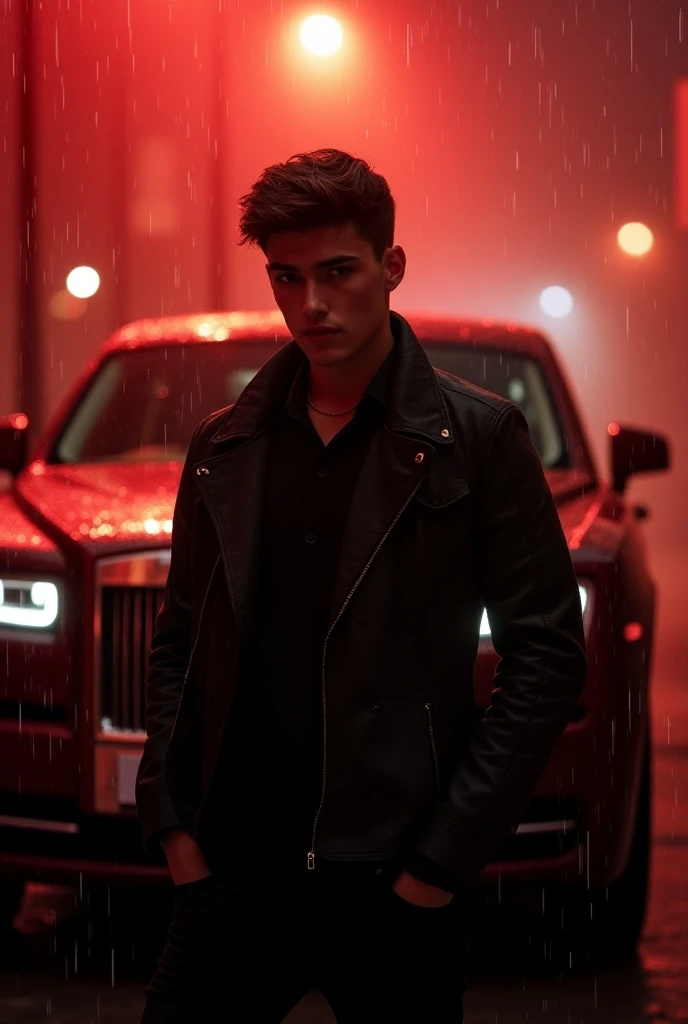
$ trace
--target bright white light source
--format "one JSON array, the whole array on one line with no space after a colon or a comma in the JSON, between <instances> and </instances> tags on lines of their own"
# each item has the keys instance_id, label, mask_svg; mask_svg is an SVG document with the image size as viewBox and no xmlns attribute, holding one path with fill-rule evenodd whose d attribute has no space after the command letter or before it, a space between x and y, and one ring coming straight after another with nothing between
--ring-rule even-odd
<instances>
[{"instance_id":1,"label":"bright white light source","mask_svg":"<svg viewBox=\"0 0 688 1024\"><path fill-rule=\"evenodd\" d=\"M337 20L327 15L314 15L305 19L301 26L300 33L300 39L303 46L310 52L316 56L321 57L329 56L338 50L341 45L343 37L342 28Z\"/></svg>"},{"instance_id":2,"label":"bright white light source","mask_svg":"<svg viewBox=\"0 0 688 1024\"><path fill-rule=\"evenodd\" d=\"M91 267L85 266L80 266L73 269L66 278L66 287L70 294L78 298L85 299L94 295L98 290L100 283L100 277L96 270Z\"/></svg>"},{"instance_id":3,"label":"bright white light source","mask_svg":"<svg viewBox=\"0 0 688 1024\"><path fill-rule=\"evenodd\" d=\"M59 601L57 587L52 583L40 581L35 582L4 579L0 584L0 625L4 624L29 628L46 628L54 624L57 618ZM18 596L12 601L5 602L5 591L14 591Z\"/></svg>"},{"instance_id":4,"label":"bright white light source","mask_svg":"<svg viewBox=\"0 0 688 1024\"><path fill-rule=\"evenodd\" d=\"M638 257L645 255L652 247L654 239L652 231L645 225L639 222L631 222L624 225L619 231L617 237L620 248L626 253L633 256Z\"/></svg>"},{"instance_id":5,"label":"bright white light source","mask_svg":"<svg viewBox=\"0 0 688 1024\"><path fill-rule=\"evenodd\" d=\"M484 609L479 629L479 634L481 638L486 638L491 636L491 632L486 610ZM579 592L583 616L585 613L588 600L588 595L587 588L579 583Z\"/></svg>"},{"instance_id":6,"label":"bright white light source","mask_svg":"<svg viewBox=\"0 0 688 1024\"><path fill-rule=\"evenodd\" d=\"M559 286L552 286L544 289L540 296L540 305L542 309L547 315L557 319L565 317L569 315L573 308L573 298L570 292L566 288Z\"/></svg>"}]
</instances>

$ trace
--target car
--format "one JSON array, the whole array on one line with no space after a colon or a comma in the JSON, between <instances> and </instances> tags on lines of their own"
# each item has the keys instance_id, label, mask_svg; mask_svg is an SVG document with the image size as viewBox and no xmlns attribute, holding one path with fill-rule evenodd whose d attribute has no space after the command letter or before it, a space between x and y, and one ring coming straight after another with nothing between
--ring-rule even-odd
<instances>
[{"instance_id":1,"label":"car","mask_svg":"<svg viewBox=\"0 0 688 1024\"><path fill-rule=\"evenodd\" d=\"M135 809L134 785L145 734L145 684L148 653L169 565L173 510L181 470L193 428L207 414L233 403L260 366L290 338L279 313L239 311L148 319L124 326L105 342L29 455L27 417L19 412L0 421L0 467L13 475L12 487L0 497L0 732L3 754L0 764L0 911L8 921L25 879L84 879L92 882L169 883L167 867L144 854ZM632 506L623 495L630 474L668 468L669 443L657 433L611 424L609 479L600 476L561 362L543 333L521 325L409 312L408 318L434 366L512 400L523 412L557 506L578 577L590 668L584 694L513 834L483 875L485 883L536 885L565 893L570 926L598 939L632 949L642 928L647 888L651 802L648 700L655 614L655 587L649 568L642 522L648 509ZM484 614L475 673L475 714L480 718L492 700L492 680L497 662Z\"/></svg>"}]
</instances>

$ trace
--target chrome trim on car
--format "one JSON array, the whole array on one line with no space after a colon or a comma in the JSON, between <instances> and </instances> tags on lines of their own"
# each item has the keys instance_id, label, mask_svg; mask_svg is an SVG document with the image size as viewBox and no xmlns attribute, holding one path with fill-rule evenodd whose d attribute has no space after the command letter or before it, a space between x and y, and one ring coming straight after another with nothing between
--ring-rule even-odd
<instances>
[{"instance_id":1,"label":"chrome trim on car","mask_svg":"<svg viewBox=\"0 0 688 1024\"><path fill-rule=\"evenodd\" d=\"M0 827L5 827L58 833L77 834L80 830L80 825L72 822L65 822L31 818L0 814Z\"/></svg>"},{"instance_id":2,"label":"chrome trim on car","mask_svg":"<svg viewBox=\"0 0 688 1024\"><path fill-rule=\"evenodd\" d=\"M93 691L93 731L96 742L140 744L145 738L145 729L123 729L103 719L101 670L102 664L103 592L106 587L128 588L163 589L169 572L171 551L168 547L157 550L150 550L106 557L98 560L95 565L94 576L94 666ZM145 684L143 673L138 673L133 685L139 696Z\"/></svg>"},{"instance_id":3,"label":"chrome trim on car","mask_svg":"<svg viewBox=\"0 0 688 1024\"><path fill-rule=\"evenodd\" d=\"M95 578L96 586L112 585L117 586L148 586L157 587L165 585L171 560L171 549L165 548L158 550L138 552L104 558L97 560Z\"/></svg>"},{"instance_id":4,"label":"chrome trim on car","mask_svg":"<svg viewBox=\"0 0 688 1024\"><path fill-rule=\"evenodd\" d=\"M578 819L566 819L559 821L549 821L524 823L518 826L516 830L516 834L529 834L559 832L575 831L579 825Z\"/></svg>"}]
</instances>

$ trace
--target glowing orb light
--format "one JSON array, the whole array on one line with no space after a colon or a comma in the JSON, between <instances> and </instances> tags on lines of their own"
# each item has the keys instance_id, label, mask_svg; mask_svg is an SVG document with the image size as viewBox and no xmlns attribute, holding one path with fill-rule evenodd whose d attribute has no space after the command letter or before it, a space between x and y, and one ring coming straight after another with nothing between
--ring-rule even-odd
<instances>
[{"instance_id":1,"label":"glowing orb light","mask_svg":"<svg viewBox=\"0 0 688 1024\"><path fill-rule=\"evenodd\" d=\"M540 296L540 304L541 308L548 316L559 319L568 316L572 311L574 303L572 295L566 288L559 286L551 286L543 290Z\"/></svg>"},{"instance_id":2,"label":"glowing orb light","mask_svg":"<svg viewBox=\"0 0 688 1024\"><path fill-rule=\"evenodd\" d=\"M314 55L320 57L330 56L338 50L341 45L343 37L342 29L338 21L332 17L325 15L314 15L305 19L301 26L300 33L300 40L305 49Z\"/></svg>"},{"instance_id":3,"label":"glowing orb light","mask_svg":"<svg viewBox=\"0 0 688 1024\"><path fill-rule=\"evenodd\" d=\"M100 277L96 270L91 267L85 266L80 266L73 269L66 278L66 287L70 294L78 298L84 299L93 296L98 290L100 283Z\"/></svg>"},{"instance_id":4,"label":"glowing orb light","mask_svg":"<svg viewBox=\"0 0 688 1024\"><path fill-rule=\"evenodd\" d=\"M654 240L652 231L644 224L639 222L631 222L624 225L619 231L617 237L620 248L629 255L640 257L648 253L652 247Z\"/></svg>"}]
</instances>

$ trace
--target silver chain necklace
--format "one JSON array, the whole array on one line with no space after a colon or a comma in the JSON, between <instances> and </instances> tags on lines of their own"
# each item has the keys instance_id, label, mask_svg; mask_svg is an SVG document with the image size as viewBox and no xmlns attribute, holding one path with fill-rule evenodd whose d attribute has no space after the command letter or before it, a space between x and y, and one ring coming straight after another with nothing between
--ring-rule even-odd
<instances>
[{"instance_id":1,"label":"silver chain necklace","mask_svg":"<svg viewBox=\"0 0 688 1024\"><path fill-rule=\"evenodd\" d=\"M328 412L317 407L313 402L310 395L310 391L308 391L307 396L308 403L310 407L320 414L331 417L343 417L351 414L358 408L358 402L355 406L348 410L343 412Z\"/></svg>"}]
</instances>

